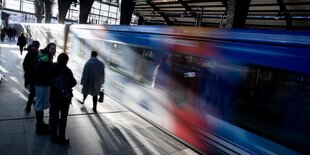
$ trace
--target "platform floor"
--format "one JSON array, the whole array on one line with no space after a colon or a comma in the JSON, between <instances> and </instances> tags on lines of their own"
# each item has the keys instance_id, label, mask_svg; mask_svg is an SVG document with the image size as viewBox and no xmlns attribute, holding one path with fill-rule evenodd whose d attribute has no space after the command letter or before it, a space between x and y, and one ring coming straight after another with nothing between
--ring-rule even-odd
<instances>
[{"instance_id":1,"label":"platform floor","mask_svg":"<svg viewBox=\"0 0 310 155\"><path fill-rule=\"evenodd\" d=\"M27 51L20 55L18 47L15 41L10 41L6 40L0 44L0 71L5 77L0 86L0 155L88 155L113 155L124 154L128 155L145 154L186 155L198 154L189 148L122 106L106 95L103 103L98 103L98 113L94 114L92 110L92 103L90 95L83 106L78 101L82 99L79 83L74 90L74 96L72 106L70 106L66 134L70 141L69 145L62 146L50 142L50 135L37 135L35 132L35 114L33 108L30 113L25 113L24 110L28 96L28 90L24 86L22 63ZM48 109L45 112L45 122L48 122L49 116ZM78 83L81 80L76 76Z\"/></svg>"}]
</instances>

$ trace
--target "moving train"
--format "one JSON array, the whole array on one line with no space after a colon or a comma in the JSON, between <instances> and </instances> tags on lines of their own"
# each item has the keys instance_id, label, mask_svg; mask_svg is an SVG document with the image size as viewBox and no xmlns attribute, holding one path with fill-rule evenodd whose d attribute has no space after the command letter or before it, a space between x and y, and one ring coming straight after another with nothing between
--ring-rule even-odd
<instances>
[{"instance_id":1,"label":"moving train","mask_svg":"<svg viewBox=\"0 0 310 155\"><path fill-rule=\"evenodd\" d=\"M110 96L129 109L191 147L201 154L310 154L310 148L310 80L310 32L273 30L224 29L188 27L144 26L112 26L90 25L22 24L30 40L39 40L43 46L50 42L55 42L58 46L58 51L68 53L70 57L69 66L77 76L81 74L83 66L88 59L92 50L98 51L100 59L106 64L106 81L104 85L105 93Z\"/></svg>"}]
</instances>

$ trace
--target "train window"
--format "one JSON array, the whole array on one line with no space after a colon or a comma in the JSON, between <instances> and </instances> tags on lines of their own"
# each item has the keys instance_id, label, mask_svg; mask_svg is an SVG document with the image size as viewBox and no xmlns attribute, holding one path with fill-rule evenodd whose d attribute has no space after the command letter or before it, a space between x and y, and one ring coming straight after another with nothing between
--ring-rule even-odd
<instances>
[{"instance_id":1,"label":"train window","mask_svg":"<svg viewBox=\"0 0 310 155\"><path fill-rule=\"evenodd\" d=\"M174 52L171 59L172 59L174 65L185 69L192 70L197 70L197 71L201 69L202 61L203 63L203 58L198 57L190 55L187 55L179 53Z\"/></svg>"},{"instance_id":2,"label":"train window","mask_svg":"<svg viewBox=\"0 0 310 155\"><path fill-rule=\"evenodd\" d=\"M310 100L310 88L309 75L284 70L261 66L238 64L226 62L221 62L217 61L216 63L205 63L202 74L202 78L197 96L198 96L197 102L198 106L206 112L238 126L271 139L282 142L282 144L297 148L301 148L310 147L309 140L310 136L307 131L310 130Z\"/></svg>"},{"instance_id":3,"label":"train window","mask_svg":"<svg viewBox=\"0 0 310 155\"><path fill-rule=\"evenodd\" d=\"M258 76L257 80L259 80L269 82L270 81L272 76L272 72L267 70L262 70L258 69Z\"/></svg>"},{"instance_id":4,"label":"train window","mask_svg":"<svg viewBox=\"0 0 310 155\"><path fill-rule=\"evenodd\" d=\"M170 59L171 59L171 70L170 74L171 78L169 81L170 96L175 104L181 106L185 106L184 104L186 103L193 104L195 103L194 96L197 92L197 87L199 84L201 72L202 62L205 61L203 58L191 55L184 54L179 52L173 52Z\"/></svg>"},{"instance_id":5,"label":"train window","mask_svg":"<svg viewBox=\"0 0 310 155\"><path fill-rule=\"evenodd\" d=\"M108 64L112 67L116 68L120 67L120 57L121 59L120 45L115 43L108 43L107 41L106 46L107 48L108 46L109 51Z\"/></svg>"},{"instance_id":6,"label":"train window","mask_svg":"<svg viewBox=\"0 0 310 155\"><path fill-rule=\"evenodd\" d=\"M135 56L134 71L134 79L140 83L144 85L152 86L154 79L156 68L158 64L158 62L155 62L153 56L153 51L149 49L140 47L134 47L136 58Z\"/></svg>"},{"instance_id":7,"label":"train window","mask_svg":"<svg viewBox=\"0 0 310 155\"><path fill-rule=\"evenodd\" d=\"M116 71L143 85L152 86L154 79L156 67L158 66L159 62L155 62L157 61L154 55L152 50L143 47L139 47L133 46L126 44L122 44L112 43L106 42L109 51L108 54L108 58L107 58L109 66L113 68Z\"/></svg>"}]
</instances>

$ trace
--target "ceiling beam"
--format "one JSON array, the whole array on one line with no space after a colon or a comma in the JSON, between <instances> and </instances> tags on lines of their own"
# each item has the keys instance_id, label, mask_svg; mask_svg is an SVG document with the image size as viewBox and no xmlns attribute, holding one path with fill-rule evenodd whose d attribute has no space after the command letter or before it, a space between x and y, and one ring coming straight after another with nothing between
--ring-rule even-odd
<instances>
[{"instance_id":1,"label":"ceiling beam","mask_svg":"<svg viewBox=\"0 0 310 155\"><path fill-rule=\"evenodd\" d=\"M158 12L164 19L167 25L172 25L172 23L169 19L167 15L162 12ZM146 1L146 3L152 7L154 11L160 11L159 8L157 8L155 4L154 5L153 1Z\"/></svg>"},{"instance_id":2,"label":"ceiling beam","mask_svg":"<svg viewBox=\"0 0 310 155\"><path fill-rule=\"evenodd\" d=\"M183 14L179 16L184 17L187 13L188 11L189 13L193 18L198 19L198 16L196 12L193 12L192 8L188 6L188 4L182 0L178 0L179 3L180 1L180 4L184 7L186 12L185 11L183 16Z\"/></svg>"}]
</instances>

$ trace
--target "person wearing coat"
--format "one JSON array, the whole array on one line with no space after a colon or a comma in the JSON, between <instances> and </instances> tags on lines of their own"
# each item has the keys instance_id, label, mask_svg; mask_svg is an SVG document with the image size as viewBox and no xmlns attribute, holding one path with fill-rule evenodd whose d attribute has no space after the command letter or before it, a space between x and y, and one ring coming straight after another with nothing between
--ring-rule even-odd
<instances>
[{"instance_id":1,"label":"person wearing coat","mask_svg":"<svg viewBox=\"0 0 310 155\"><path fill-rule=\"evenodd\" d=\"M26 44L27 44L26 37L25 38L24 33L21 33L19 37L18 38L17 45L19 46L20 54L21 55L22 55L23 49Z\"/></svg>"},{"instance_id":2,"label":"person wearing coat","mask_svg":"<svg viewBox=\"0 0 310 155\"><path fill-rule=\"evenodd\" d=\"M100 90L104 82L105 77L105 73L104 68L105 68L104 63L97 59L97 55L98 55L96 51L92 51L91 53L91 57L86 63L84 66L81 81L83 98L83 102L80 104L84 104L85 101L88 94L91 94L89 95L93 96L93 108L92 108L95 113L97 113L97 107L98 95L100 94Z\"/></svg>"},{"instance_id":3,"label":"person wearing coat","mask_svg":"<svg viewBox=\"0 0 310 155\"><path fill-rule=\"evenodd\" d=\"M39 41L33 41L27 48L28 52L25 57L23 63L24 74L25 84L24 82L25 87L28 87L29 85L29 95L27 103L25 110L28 114L31 110L31 106L34 101L35 95L35 87L34 80L31 74L31 70L32 66L36 64L38 57L38 52L40 45Z\"/></svg>"}]
</instances>

